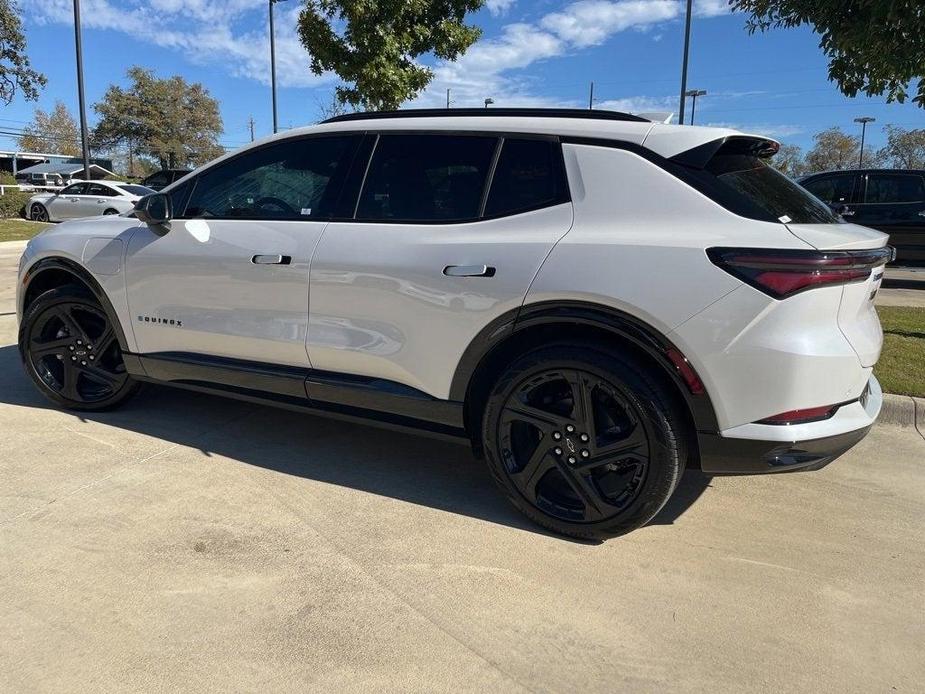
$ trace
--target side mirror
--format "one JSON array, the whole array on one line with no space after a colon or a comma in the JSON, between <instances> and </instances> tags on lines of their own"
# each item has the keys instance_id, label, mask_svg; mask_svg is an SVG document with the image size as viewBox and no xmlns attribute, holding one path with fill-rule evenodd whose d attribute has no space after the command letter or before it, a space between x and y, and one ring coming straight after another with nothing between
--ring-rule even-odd
<instances>
[{"instance_id":1,"label":"side mirror","mask_svg":"<svg viewBox=\"0 0 925 694\"><path fill-rule=\"evenodd\" d=\"M136 203L134 208L136 217L141 221L150 225L157 225L167 223L172 217L172 212L170 199L168 195L160 193L155 193L143 197Z\"/></svg>"}]
</instances>

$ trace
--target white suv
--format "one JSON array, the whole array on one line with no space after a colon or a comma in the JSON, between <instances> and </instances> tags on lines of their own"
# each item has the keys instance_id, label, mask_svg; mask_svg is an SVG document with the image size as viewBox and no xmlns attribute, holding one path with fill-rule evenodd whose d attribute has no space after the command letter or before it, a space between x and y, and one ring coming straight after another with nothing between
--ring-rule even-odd
<instances>
[{"instance_id":1,"label":"white suv","mask_svg":"<svg viewBox=\"0 0 925 694\"><path fill-rule=\"evenodd\" d=\"M513 504L534 521L561 533L584 538L606 538L641 526L666 503L686 465L716 475L820 468L860 440L877 417L883 396L872 372L883 340L873 301L891 252L885 234L845 223L815 198L765 164L777 143L726 129L671 126L608 111L479 110L353 114L267 139L217 160L139 202L135 219L117 216L64 223L30 241L20 264L20 350L28 373L46 396L66 409L99 410L121 404L146 380L469 441Z\"/></svg>"}]
</instances>

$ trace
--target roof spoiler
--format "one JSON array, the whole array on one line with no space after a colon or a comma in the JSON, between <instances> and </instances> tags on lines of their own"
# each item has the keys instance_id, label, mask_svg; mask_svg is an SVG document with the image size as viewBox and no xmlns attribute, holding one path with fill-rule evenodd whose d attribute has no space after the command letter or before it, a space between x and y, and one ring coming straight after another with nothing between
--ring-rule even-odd
<instances>
[{"instance_id":1,"label":"roof spoiler","mask_svg":"<svg viewBox=\"0 0 925 694\"><path fill-rule=\"evenodd\" d=\"M662 112L645 112L635 113L634 115L654 123L670 124L675 115L674 112Z\"/></svg>"},{"instance_id":2,"label":"roof spoiler","mask_svg":"<svg viewBox=\"0 0 925 694\"><path fill-rule=\"evenodd\" d=\"M696 169L703 169L717 153L749 155L761 158L770 158L779 151L780 146L778 142L770 139L751 136L737 135L716 139L670 157L671 161Z\"/></svg>"}]
</instances>

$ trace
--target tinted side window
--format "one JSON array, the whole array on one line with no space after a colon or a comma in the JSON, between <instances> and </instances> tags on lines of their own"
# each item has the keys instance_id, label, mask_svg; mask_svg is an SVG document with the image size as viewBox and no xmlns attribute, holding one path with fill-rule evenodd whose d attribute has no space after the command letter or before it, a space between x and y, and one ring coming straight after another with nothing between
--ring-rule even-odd
<instances>
[{"instance_id":1,"label":"tinted side window","mask_svg":"<svg viewBox=\"0 0 925 694\"><path fill-rule=\"evenodd\" d=\"M551 140L514 139L505 139L493 178L485 210L486 217L510 214L568 201L561 153L559 143Z\"/></svg>"},{"instance_id":2,"label":"tinted side window","mask_svg":"<svg viewBox=\"0 0 925 694\"><path fill-rule=\"evenodd\" d=\"M925 201L925 180L920 176L909 174L869 174L865 199L866 203L903 203Z\"/></svg>"},{"instance_id":3,"label":"tinted side window","mask_svg":"<svg viewBox=\"0 0 925 694\"><path fill-rule=\"evenodd\" d=\"M149 187L156 186L162 187L166 185L168 181L167 175L162 173L158 173L150 176L144 180L144 185Z\"/></svg>"},{"instance_id":4,"label":"tinted side window","mask_svg":"<svg viewBox=\"0 0 925 694\"><path fill-rule=\"evenodd\" d=\"M95 183L90 183L87 192L88 195L101 196L117 196L118 194L110 188L101 184Z\"/></svg>"},{"instance_id":5,"label":"tinted side window","mask_svg":"<svg viewBox=\"0 0 925 694\"><path fill-rule=\"evenodd\" d=\"M421 134L417 135L381 135L375 150L360 199L356 216L361 219L383 221L458 221L478 218L487 176L497 143L496 137Z\"/></svg>"},{"instance_id":6,"label":"tinted side window","mask_svg":"<svg viewBox=\"0 0 925 694\"><path fill-rule=\"evenodd\" d=\"M818 178L808 182L803 186L821 200L827 203L835 205L847 204L852 201L855 177L852 173L847 175L837 175Z\"/></svg>"},{"instance_id":7,"label":"tinted side window","mask_svg":"<svg viewBox=\"0 0 925 694\"><path fill-rule=\"evenodd\" d=\"M239 218L251 219L321 219L329 215L340 189L339 179L349 162L351 153L359 138L355 136L307 138L283 141L245 153L208 170L198 177L185 213L187 217Z\"/></svg>"},{"instance_id":8,"label":"tinted side window","mask_svg":"<svg viewBox=\"0 0 925 694\"><path fill-rule=\"evenodd\" d=\"M84 193L88 184L84 183L76 183L63 189L60 194L63 195L80 195Z\"/></svg>"}]
</instances>

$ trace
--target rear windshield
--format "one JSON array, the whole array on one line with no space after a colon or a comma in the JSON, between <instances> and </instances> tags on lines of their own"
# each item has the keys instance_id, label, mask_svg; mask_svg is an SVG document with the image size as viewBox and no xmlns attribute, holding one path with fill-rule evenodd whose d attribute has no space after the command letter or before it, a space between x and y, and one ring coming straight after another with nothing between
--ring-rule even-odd
<instances>
[{"instance_id":1,"label":"rear windshield","mask_svg":"<svg viewBox=\"0 0 925 694\"><path fill-rule=\"evenodd\" d=\"M753 205L773 219L786 223L840 223L840 219L831 209L789 178L772 167L761 158L750 154L725 153L721 150L707 163L706 170L714 175L721 184L747 199Z\"/></svg>"},{"instance_id":2,"label":"rear windshield","mask_svg":"<svg viewBox=\"0 0 925 694\"><path fill-rule=\"evenodd\" d=\"M134 184L119 185L118 187L133 195L145 196L154 193L155 191L145 186Z\"/></svg>"}]
</instances>

